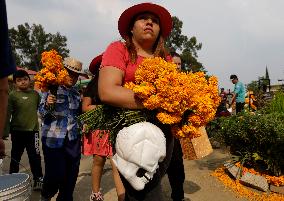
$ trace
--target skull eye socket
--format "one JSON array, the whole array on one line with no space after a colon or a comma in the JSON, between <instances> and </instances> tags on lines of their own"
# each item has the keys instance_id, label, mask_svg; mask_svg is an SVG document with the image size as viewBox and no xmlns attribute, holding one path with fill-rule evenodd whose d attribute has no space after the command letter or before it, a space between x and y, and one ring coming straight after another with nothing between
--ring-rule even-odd
<instances>
[{"instance_id":1,"label":"skull eye socket","mask_svg":"<svg viewBox=\"0 0 284 201\"><path fill-rule=\"evenodd\" d=\"M146 170L145 170L141 168L139 168L136 174L137 177L141 177L145 176ZM147 179L148 179L148 178L147 177Z\"/></svg>"}]
</instances>

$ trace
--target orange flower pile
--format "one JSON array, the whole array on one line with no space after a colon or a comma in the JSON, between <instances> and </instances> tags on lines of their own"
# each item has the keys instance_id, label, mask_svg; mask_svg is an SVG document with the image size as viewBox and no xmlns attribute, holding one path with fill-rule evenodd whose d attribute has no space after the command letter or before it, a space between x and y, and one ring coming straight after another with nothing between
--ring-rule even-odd
<instances>
[{"instance_id":1,"label":"orange flower pile","mask_svg":"<svg viewBox=\"0 0 284 201\"><path fill-rule=\"evenodd\" d=\"M68 76L68 74L67 70L63 67L62 57L58 54L56 50L49 50L51 51L47 51L43 52L41 56L42 56L41 61L43 68L35 75L34 80L35 78L35 83L38 87L39 89L43 91L47 91L49 86L52 85L63 85L65 84L66 76Z\"/></svg>"},{"instance_id":2,"label":"orange flower pile","mask_svg":"<svg viewBox=\"0 0 284 201\"><path fill-rule=\"evenodd\" d=\"M264 177L268 180L266 181L270 184L272 184L276 186L284 186L284 176L278 176L280 177L275 176L271 176L263 173L261 173L257 171L252 168L249 168L243 167L240 163L239 161L238 163L234 164L238 167L242 167L242 170L243 174L247 172L257 175L265 176Z\"/></svg>"},{"instance_id":3,"label":"orange flower pile","mask_svg":"<svg viewBox=\"0 0 284 201\"><path fill-rule=\"evenodd\" d=\"M220 102L220 98L218 94L217 78L213 76L207 80L203 72L192 73L178 72L177 67L174 63L165 61L165 60L159 57L153 58L145 58L136 71L135 76L135 83L126 83L125 87L133 90L136 96L141 99L145 107L150 110L158 109L157 117L160 122L172 125L172 130L175 136L180 138L184 137L192 138L200 136L198 128L204 125L214 118L216 110Z\"/></svg>"},{"instance_id":4,"label":"orange flower pile","mask_svg":"<svg viewBox=\"0 0 284 201\"><path fill-rule=\"evenodd\" d=\"M284 200L284 196L276 193L269 193L271 194L263 193L258 193L242 185L239 181L240 180L234 180L228 176L226 172L224 167L223 167L215 170L211 175L218 178L225 186L229 188L236 193L237 193L238 196L247 198L248 200L255 201L282 201Z\"/></svg>"},{"instance_id":5,"label":"orange flower pile","mask_svg":"<svg viewBox=\"0 0 284 201\"><path fill-rule=\"evenodd\" d=\"M258 109L257 108L255 104L254 106L254 101L256 101L256 99L253 93L253 91L248 91L247 93L247 97L245 98L245 102L248 107L248 105L254 110Z\"/></svg>"}]
</instances>

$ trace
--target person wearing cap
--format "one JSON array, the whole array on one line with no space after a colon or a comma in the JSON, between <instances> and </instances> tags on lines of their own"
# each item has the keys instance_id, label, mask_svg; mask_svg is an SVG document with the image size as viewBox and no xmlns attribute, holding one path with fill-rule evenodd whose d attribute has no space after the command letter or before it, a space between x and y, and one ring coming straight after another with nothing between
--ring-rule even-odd
<instances>
[{"instance_id":1,"label":"person wearing cap","mask_svg":"<svg viewBox=\"0 0 284 201\"><path fill-rule=\"evenodd\" d=\"M100 188L101 179L105 162L107 157L112 158L113 153L111 144L109 140L109 134L107 131L95 130L84 134L82 138L82 153L87 156L93 155L92 179L92 192L90 196L90 201L100 201L104 200ZM95 76L88 84L83 94L82 105L82 111L85 112L96 108L97 105L102 104L99 97L98 92L98 80L99 70L102 58L102 54L93 59L89 67L89 71ZM110 161L112 166L114 182L115 183L118 199L118 201L124 201L124 195L125 191L117 169L111 159Z\"/></svg>"},{"instance_id":2,"label":"person wearing cap","mask_svg":"<svg viewBox=\"0 0 284 201\"><path fill-rule=\"evenodd\" d=\"M118 21L118 29L120 34L124 41L117 41L110 44L107 48L103 55L102 62L99 74L99 94L100 98L103 103L123 108L132 109L140 109L144 108L142 103L135 97L133 91L125 88L122 85L127 82L135 81L135 71L144 58L149 58L158 56L168 60L168 53L164 46L164 39L170 34L172 27L172 21L170 13L163 7L159 5L151 3L142 3L133 6L125 10L121 15ZM128 201L144 200L163 201L163 194L161 190L161 178L165 173L171 158L173 143L173 138L170 129L167 125L156 125L161 128L166 137L166 157L159 165L159 167L151 180L145 177L145 172L142 168L139 173L148 180L143 190L137 191L132 187L125 177L121 176L125 189L125 200Z\"/></svg>"},{"instance_id":3,"label":"person wearing cap","mask_svg":"<svg viewBox=\"0 0 284 201\"><path fill-rule=\"evenodd\" d=\"M239 81L237 76L233 74L234 75L230 75L230 78L233 84L235 85L234 88L232 100L229 106L230 108L236 101L236 113L237 113L241 112L244 108L245 102L245 93L246 95L245 87L243 83Z\"/></svg>"},{"instance_id":4,"label":"person wearing cap","mask_svg":"<svg viewBox=\"0 0 284 201\"><path fill-rule=\"evenodd\" d=\"M39 108L39 112L42 122L41 134L42 136L42 146L45 164L45 172L41 194L41 200L48 201L58 192L57 200L72 201L73 199L73 193L78 175L81 155L81 139L79 131L79 127L76 119L81 110L80 99L80 94L74 86L76 84L79 75L86 75L82 70L82 63L74 58L69 57L64 59L63 63L68 73L66 80L66 84L58 86L58 88L55 94L51 94L51 92L43 92ZM51 105L55 109L49 110Z\"/></svg>"}]
</instances>

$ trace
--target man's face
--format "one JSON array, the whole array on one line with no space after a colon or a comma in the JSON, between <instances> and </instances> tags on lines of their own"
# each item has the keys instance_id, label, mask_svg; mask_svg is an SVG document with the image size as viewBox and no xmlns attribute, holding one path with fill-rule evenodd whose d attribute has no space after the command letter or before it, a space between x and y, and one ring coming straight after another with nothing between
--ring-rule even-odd
<instances>
[{"instance_id":1,"label":"man's face","mask_svg":"<svg viewBox=\"0 0 284 201\"><path fill-rule=\"evenodd\" d=\"M236 84L237 83L237 79L235 78L230 80L233 82L231 83Z\"/></svg>"},{"instance_id":2,"label":"man's face","mask_svg":"<svg viewBox=\"0 0 284 201\"><path fill-rule=\"evenodd\" d=\"M75 85L78 79L79 75L79 74L68 69L67 68L68 76L66 78L66 87L71 87Z\"/></svg>"},{"instance_id":3,"label":"man's face","mask_svg":"<svg viewBox=\"0 0 284 201\"><path fill-rule=\"evenodd\" d=\"M15 84L17 88L17 89L22 90L27 90L30 86L30 81L29 77L25 76L24 77L18 78L16 78L15 83Z\"/></svg>"},{"instance_id":4,"label":"man's face","mask_svg":"<svg viewBox=\"0 0 284 201\"><path fill-rule=\"evenodd\" d=\"M172 59L174 64L175 63L177 65L177 69L181 71L181 58L176 56L175 55Z\"/></svg>"}]
</instances>

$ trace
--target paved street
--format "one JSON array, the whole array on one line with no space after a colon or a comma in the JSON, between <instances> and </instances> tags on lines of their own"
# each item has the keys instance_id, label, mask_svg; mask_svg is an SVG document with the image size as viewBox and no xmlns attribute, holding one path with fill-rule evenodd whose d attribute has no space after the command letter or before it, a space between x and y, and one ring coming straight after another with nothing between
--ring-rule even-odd
<instances>
[{"instance_id":1,"label":"paved street","mask_svg":"<svg viewBox=\"0 0 284 201\"><path fill-rule=\"evenodd\" d=\"M224 188L224 186L215 178L209 174L223 163L228 158L228 154L224 150L216 149L211 155L201 160L191 161L185 160L184 162L186 174L186 180L184 185L185 195L188 199L189 197L191 201L245 201L245 199L236 198L236 195ZM82 157L80 168L80 172L74 194L74 201L88 201L91 190L91 179L90 170L92 163L92 157ZM102 187L104 195L105 201L116 201L117 197L112 178L112 172L111 167L109 161L107 161L104 170L102 181ZM163 190L165 194L165 201L171 201L170 196L170 189L167 177L163 178ZM28 159L25 152L21 162L22 163L21 172L26 172L29 168ZM7 174L9 165L10 159L6 156L4 163L3 172ZM11 144L10 139L6 141L6 153L10 155ZM36 201L39 200L39 192L32 192L32 201Z\"/></svg>"}]
</instances>

